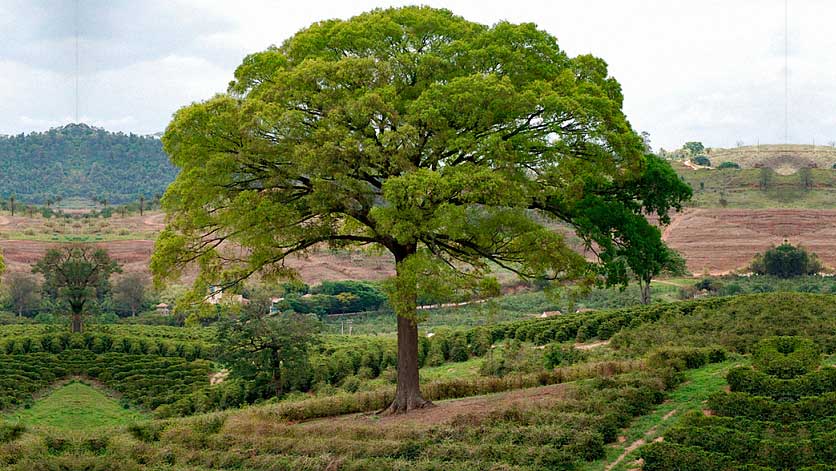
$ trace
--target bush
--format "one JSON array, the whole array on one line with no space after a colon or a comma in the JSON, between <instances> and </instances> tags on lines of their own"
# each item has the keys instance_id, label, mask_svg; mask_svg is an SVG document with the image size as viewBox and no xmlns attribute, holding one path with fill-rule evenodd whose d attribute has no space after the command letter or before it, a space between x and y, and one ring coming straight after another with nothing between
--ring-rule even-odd
<instances>
[{"instance_id":1,"label":"bush","mask_svg":"<svg viewBox=\"0 0 836 471\"><path fill-rule=\"evenodd\" d=\"M13 442L21 436L26 431L26 427L21 424L13 424L0 422L0 444L9 443Z\"/></svg>"},{"instance_id":2,"label":"bush","mask_svg":"<svg viewBox=\"0 0 836 471\"><path fill-rule=\"evenodd\" d=\"M584 351L570 346L553 343L547 346L544 353L544 365L546 369L552 369L559 366L568 366L583 361L589 355Z\"/></svg>"},{"instance_id":3,"label":"bush","mask_svg":"<svg viewBox=\"0 0 836 471\"><path fill-rule=\"evenodd\" d=\"M676 371L683 371L689 369L696 369L711 363L716 363L724 361L726 357L726 351L720 347L705 347L701 348L689 347L665 347L652 351L648 357L648 365L652 367L659 368L671 367Z\"/></svg>"},{"instance_id":4,"label":"bush","mask_svg":"<svg viewBox=\"0 0 836 471\"><path fill-rule=\"evenodd\" d=\"M711 163L708 157L704 155L697 155L691 159L691 162L697 165L704 166L711 166Z\"/></svg>"},{"instance_id":5,"label":"bush","mask_svg":"<svg viewBox=\"0 0 836 471\"><path fill-rule=\"evenodd\" d=\"M790 278L805 275L812 275L821 271L822 266L815 254L807 252L805 249L799 246L794 246L785 241L781 245L771 248L762 254L756 254L753 261L750 266L751 270L755 273L763 275L769 275L781 278Z\"/></svg>"}]
</instances>

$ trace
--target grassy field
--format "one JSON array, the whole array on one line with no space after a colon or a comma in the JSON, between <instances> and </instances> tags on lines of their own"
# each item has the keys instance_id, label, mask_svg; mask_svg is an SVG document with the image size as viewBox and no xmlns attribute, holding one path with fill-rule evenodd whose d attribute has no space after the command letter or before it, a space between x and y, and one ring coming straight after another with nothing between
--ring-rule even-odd
<instances>
[{"instance_id":1,"label":"grassy field","mask_svg":"<svg viewBox=\"0 0 836 471\"><path fill-rule=\"evenodd\" d=\"M691 186L694 192L689 207L714 208L722 207L721 198L725 200L727 208L754 209L783 208L802 209L831 209L836 201L836 170L826 169L811 169L813 188L809 191L802 187L800 174L781 175L772 173L770 182L766 190L760 189L761 169L726 169L722 170L710 169L695 170L674 162L673 165L678 174Z\"/></svg>"},{"instance_id":2,"label":"grassy field","mask_svg":"<svg viewBox=\"0 0 836 471\"><path fill-rule=\"evenodd\" d=\"M134 410L123 408L120 404L99 390L80 381L74 380L56 389L36 402L31 408L19 410L9 414L6 420L12 422L18 422L28 426L44 426L62 430L87 430L100 427L119 426L135 422L147 418L142 414Z\"/></svg>"}]
</instances>

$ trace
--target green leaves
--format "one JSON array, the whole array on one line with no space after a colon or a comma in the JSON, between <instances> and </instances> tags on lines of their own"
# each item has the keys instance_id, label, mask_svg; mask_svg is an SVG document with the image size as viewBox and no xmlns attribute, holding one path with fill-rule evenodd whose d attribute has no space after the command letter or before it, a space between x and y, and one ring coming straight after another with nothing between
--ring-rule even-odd
<instances>
[{"instance_id":1,"label":"green leaves","mask_svg":"<svg viewBox=\"0 0 836 471\"><path fill-rule=\"evenodd\" d=\"M590 276L590 264L571 249L563 237L543 224L553 217L575 228L587 244L600 247L607 281L620 281L646 250L661 246L660 233L650 230L643 213L654 212L665 222L669 207L677 207L690 194L664 162L643 155L643 144L621 112L622 93L603 61L592 56L567 57L552 36L530 24L500 23L490 27L469 22L446 10L410 7L372 11L351 19L320 22L300 32L276 48L248 56L237 70L229 93L179 110L164 136L165 148L182 171L162 202L169 215L168 228L159 239L152 267L158 277L175 273L185 264L198 261L204 273L199 282L233 282L259 271L288 277L284 261L289 256L325 245L374 244L391 252L411 285L426 277L478 279L500 266L524 277L558 279ZM407 275L410 256L425 275Z\"/></svg>"}]
</instances>

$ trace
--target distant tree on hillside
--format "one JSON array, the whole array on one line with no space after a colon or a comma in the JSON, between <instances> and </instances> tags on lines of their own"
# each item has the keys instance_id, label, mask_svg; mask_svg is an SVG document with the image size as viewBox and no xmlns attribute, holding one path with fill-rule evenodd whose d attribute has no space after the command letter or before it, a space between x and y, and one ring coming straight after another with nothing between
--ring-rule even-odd
<instances>
[{"instance_id":1,"label":"distant tree on hillside","mask_svg":"<svg viewBox=\"0 0 836 471\"><path fill-rule=\"evenodd\" d=\"M704 145L700 142L691 141L693 142L687 142L683 145L683 149L689 152L692 157L702 154L705 150Z\"/></svg>"},{"instance_id":2,"label":"distant tree on hillside","mask_svg":"<svg viewBox=\"0 0 836 471\"><path fill-rule=\"evenodd\" d=\"M646 153L652 153L653 151L651 144L650 134L646 131L642 131L640 134L644 147Z\"/></svg>"},{"instance_id":3,"label":"distant tree on hillside","mask_svg":"<svg viewBox=\"0 0 836 471\"><path fill-rule=\"evenodd\" d=\"M113 290L113 299L117 307L124 311L129 311L133 317L147 302L147 293L150 282L147 276L140 273L130 273L118 279L114 285Z\"/></svg>"},{"instance_id":4,"label":"distant tree on hillside","mask_svg":"<svg viewBox=\"0 0 836 471\"><path fill-rule=\"evenodd\" d=\"M750 266L752 272L763 275L769 275L781 278L789 278L798 276L818 274L822 269L822 266L815 254L810 253L800 246L794 246L785 241L781 245L771 248L762 254L756 254L753 261Z\"/></svg>"},{"instance_id":5,"label":"distant tree on hillside","mask_svg":"<svg viewBox=\"0 0 836 471\"><path fill-rule=\"evenodd\" d=\"M640 287L640 303L645 304L651 303L651 284L652 280L662 274L673 276L682 276L688 274L685 260L679 253L665 245L661 240L656 238L654 234L649 234L646 240L647 245L636 252L636 257L630 259L631 271L634 275ZM651 229L659 230L657 227Z\"/></svg>"},{"instance_id":6,"label":"distant tree on hillside","mask_svg":"<svg viewBox=\"0 0 836 471\"><path fill-rule=\"evenodd\" d=\"M812 190L814 185L812 172L811 168L807 167L803 167L798 170L799 183L802 189L806 191Z\"/></svg>"},{"instance_id":7,"label":"distant tree on hillside","mask_svg":"<svg viewBox=\"0 0 836 471\"><path fill-rule=\"evenodd\" d=\"M8 298L8 303L11 309L20 316L36 307L40 299L39 293L40 287L35 277L24 273L13 273L6 278L6 287Z\"/></svg>"},{"instance_id":8,"label":"distant tree on hillside","mask_svg":"<svg viewBox=\"0 0 836 471\"><path fill-rule=\"evenodd\" d=\"M740 169L740 165L734 162L724 161L726 162L723 162L717 166L717 169Z\"/></svg>"},{"instance_id":9,"label":"distant tree on hillside","mask_svg":"<svg viewBox=\"0 0 836 471\"><path fill-rule=\"evenodd\" d=\"M702 166L711 166L711 163L707 156L703 155L698 155L694 157L691 160L694 164Z\"/></svg>"},{"instance_id":10,"label":"distant tree on hillside","mask_svg":"<svg viewBox=\"0 0 836 471\"><path fill-rule=\"evenodd\" d=\"M759 174L759 187L761 191L766 191L770 189L773 179L774 175L774 171L770 168L766 167L761 167Z\"/></svg>"},{"instance_id":11,"label":"distant tree on hillside","mask_svg":"<svg viewBox=\"0 0 836 471\"><path fill-rule=\"evenodd\" d=\"M42 274L44 278L43 290L45 295L66 303L70 311L72 332L77 333L82 331L82 317L85 311L85 306L102 301L110 292L109 280L112 273L122 271L116 261L110 258L106 251L85 246L74 245L50 250L33 266L33 272Z\"/></svg>"}]
</instances>

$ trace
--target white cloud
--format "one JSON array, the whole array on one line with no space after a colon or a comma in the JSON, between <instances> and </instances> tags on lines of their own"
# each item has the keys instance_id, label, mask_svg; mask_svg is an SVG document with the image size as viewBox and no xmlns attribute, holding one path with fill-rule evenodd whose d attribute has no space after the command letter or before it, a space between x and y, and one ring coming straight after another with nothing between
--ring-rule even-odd
<instances>
[{"instance_id":1,"label":"white cloud","mask_svg":"<svg viewBox=\"0 0 836 471\"><path fill-rule=\"evenodd\" d=\"M687 140L699 139L711 146L731 146L737 141L783 142L784 135L784 46L789 45L789 139L799 142L836 140L833 106L836 102L836 37L831 34L831 21L836 13L836 5L820 0L790 3L788 43L784 35L784 0L630 0L589 0L582 2L535 0L423 0L431 6L448 8L468 19L488 24L504 19L514 22L533 22L557 37L561 47L571 55L590 53L606 59L625 93L625 111L635 129L650 132L655 146L677 147ZM82 0L81 114L115 129L145 133L162 130L176 108L224 90L243 55L280 43L314 21L336 17L345 18L373 8L415 3L401 0L378 0L279 2L268 0L171 0L129 1ZM0 64L0 133L14 133L59 122L74 113L71 11L65 7L72 3L55 0L0 0Z\"/></svg>"}]
</instances>

